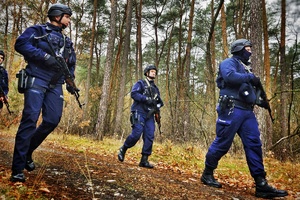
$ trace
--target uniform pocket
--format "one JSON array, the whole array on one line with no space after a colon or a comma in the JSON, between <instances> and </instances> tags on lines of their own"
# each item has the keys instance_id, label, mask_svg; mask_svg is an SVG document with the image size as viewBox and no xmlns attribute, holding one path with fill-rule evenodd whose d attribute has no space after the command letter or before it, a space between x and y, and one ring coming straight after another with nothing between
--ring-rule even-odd
<instances>
[{"instance_id":1,"label":"uniform pocket","mask_svg":"<svg viewBox=\"0 0 300 200\"><path fill-rule=\"evenodd\" d=\"M220 137L228 135L229 134L227 134L230 129L230 126L232 122L231 120L225 120L218 118L216 126L216 133L218 137Z\"/></svg>"}]
</instances>

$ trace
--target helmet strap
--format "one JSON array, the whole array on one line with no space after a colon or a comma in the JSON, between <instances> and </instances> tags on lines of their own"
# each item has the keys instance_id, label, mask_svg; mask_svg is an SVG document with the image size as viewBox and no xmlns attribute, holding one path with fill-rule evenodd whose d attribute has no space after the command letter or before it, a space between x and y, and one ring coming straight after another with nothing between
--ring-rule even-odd
<instances>
[{"instance_id":1,"label":"helmet strap","mask_svg":"<svg viewBox=\"0 0 300 200\"><path fill-rule=\"evenodd\" d=\"M149 75L149 71L148 70L147 75L146 77L152 80L154 80L156 78Z\"/></svg>"},{"instance_id":2,"label":"helmet strap","mask_svg":"<svg viewBox=\"0 0 300 200\"><path fill-rule=\"evenodd\" d=\"M65 25L61 23L62 17L63 19L64 14L63 14L61 15L60 16L59 20L56 20L56 17L53 18L53 21L58 22L56 23L61 24L62 27L60 28L64 29L67 27Z\"/></svg>"}]
</instances>

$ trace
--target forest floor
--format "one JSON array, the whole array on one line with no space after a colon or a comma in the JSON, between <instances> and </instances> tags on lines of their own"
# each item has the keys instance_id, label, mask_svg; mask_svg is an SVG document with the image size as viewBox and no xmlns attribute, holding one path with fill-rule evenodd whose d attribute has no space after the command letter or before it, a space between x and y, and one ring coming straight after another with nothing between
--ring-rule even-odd
<instances>
[{"instance_id":1,"label":"forest floor","mask_svg":"<svg viewBox=\"0 0 300 200\"><path fill-rule=\"evenodd\" d=\"M219 189L208 187L204 185L200 182L200 173L187 173L184 169L179 166L176 167L167 165L163 160L159 162L150 162L155 165L155 169L147 169L138 167L139 159L138 154L127 154L123 163L119 162L117 158L117 149L114 149L112 153L106 152L99 146L95 146L94 142L91 141L89 147L84 147L85 151L74 148L70 148L58 141L48 139L38 148L34 154L34 159L36 163L36 169L31 172L24 171L27 179L25 183L13 183L9 181L11 170L11 165L14 142L14 134L4 133L0 130L0 199L47 199L51 200L66 199L79 199L83 200L110 199L147 200L170 199L175 200L218 199L244 200L258 199L254 197L255 188L253 183L243 183L244 178L245 182L249 182L241 173L240 179L234 183L225 181L230 178L225 175L215 174L224 187ZM289 196L281 199L300 199L300 191L289 191ZM62 140L68 140L66 137Z\"/></svg>"}]
</instances>

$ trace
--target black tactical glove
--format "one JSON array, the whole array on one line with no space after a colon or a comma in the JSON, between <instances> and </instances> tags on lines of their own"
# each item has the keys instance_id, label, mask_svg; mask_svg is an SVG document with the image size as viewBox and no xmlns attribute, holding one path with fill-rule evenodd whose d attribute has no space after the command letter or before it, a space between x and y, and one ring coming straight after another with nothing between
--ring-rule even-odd
<instances>
[{"instance_id":1,"label":"black tactical glove","mask_svg":"<svg viewBox=\"0 0 300 200\"><path fill-rule=\"evenodd\" d=\"M260 82L260 78L255 76L255 75L252 74L251 79L250 81L253 86L258 86Z\"/></svg>"},{"instance_id":2,"label":"black tactical glove","mask_svg":"<svg viewBox=\"0 0 300 200\"><path fill-rule=\"evenodd\" d=\"M268 109L270 108L269 102L265 101L262 101L258 104L257 105L263 108Z\"/></svg>"},{"instance_id":3,"label":"black tactical glove","mask_svg":"<svg viewBox=\"0 0 300 200\"><path fill-rule=\"evenodd\" d=\"M157 101L153 99L150 97L146 97L146 104L149 105L155 105L153 104Z\"/></svg>"},{"instance_id":4,"label":"black tactical glove","mask_svg":"<svg viewBox=\"0 0 300 200\"><path fill-rule=\"evenodd\" d=\"M74 87L73 87L68 84L66 84L66 88L69 93L74 94L75 94L75 90Z\"/></svg>"},{"instance_id":5,"label":"black tactical glove","mask_svg":"<svg viewBox=\"0 0 300 200\"><path fill-rule=\"evenodd\" d=\"M45 59L45 63L44 61L45 66L50 68L53 69L58 70L59 68L59 64L57 60L55 59L56 58L48 54L46 54Z\"/></svg>"}]
</instances>

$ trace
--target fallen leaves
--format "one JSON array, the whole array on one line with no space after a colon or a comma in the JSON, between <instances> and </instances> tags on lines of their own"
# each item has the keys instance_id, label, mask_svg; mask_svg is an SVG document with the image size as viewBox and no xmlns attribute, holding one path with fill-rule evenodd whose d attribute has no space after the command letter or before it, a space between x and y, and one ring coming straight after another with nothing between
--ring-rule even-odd
<instances>
[{"instance_id":1,"label":"fallen leaves","mask_svg":"<svg viewBox=\"0 0 300 200\"><path fill-rule=\"evenodd\" d=\"M50 193L50 190L47 188L46 188L42 187L44 188L39 188L39 191L47 193Z\"/></svg>"}]
</instances>

